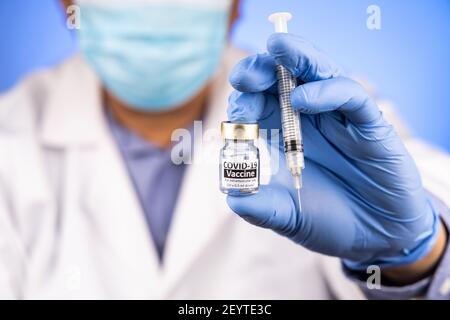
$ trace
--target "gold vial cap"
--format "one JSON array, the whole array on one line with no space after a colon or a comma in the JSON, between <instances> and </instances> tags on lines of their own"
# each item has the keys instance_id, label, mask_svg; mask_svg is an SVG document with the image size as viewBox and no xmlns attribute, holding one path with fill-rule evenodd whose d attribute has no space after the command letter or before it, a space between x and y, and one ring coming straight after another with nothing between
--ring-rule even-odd
<instances>
[{"instance_id":1,"label":"gold vial cap","mask_svg":"<svg viewBox=\"0 0 450 320\"><path fill-rule=\"evenodd\" d=\"M259 127L257 123L232 123L228 121L221 122L221 134L223 139L244 140L257 140L259 132Z\"/></svg>"}]
</instances>

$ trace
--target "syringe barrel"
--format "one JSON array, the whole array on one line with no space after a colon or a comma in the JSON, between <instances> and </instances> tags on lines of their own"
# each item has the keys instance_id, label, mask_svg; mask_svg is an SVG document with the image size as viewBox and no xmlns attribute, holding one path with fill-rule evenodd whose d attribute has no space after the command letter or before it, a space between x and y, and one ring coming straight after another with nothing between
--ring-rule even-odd
<instances>
[{"instance_id":1,"label":"syringe barrel","mask_svg":"<svg viewBox=\"0 0 450 320\"><path fill-rule=\"evenodd\" d=\"M292 171L304 168L303 149L303 143L301 133L301 124L299 114L299 112L293 109L290 97L292 92L297 86L296 80L286 68L281 65L277 65L278 90L279 92L279 101L281 112L282 129L284 144L284 150L286 155L289 168L294 175ZM298 169L294 169L295 165Z\"/></svg>"}]
</instances>

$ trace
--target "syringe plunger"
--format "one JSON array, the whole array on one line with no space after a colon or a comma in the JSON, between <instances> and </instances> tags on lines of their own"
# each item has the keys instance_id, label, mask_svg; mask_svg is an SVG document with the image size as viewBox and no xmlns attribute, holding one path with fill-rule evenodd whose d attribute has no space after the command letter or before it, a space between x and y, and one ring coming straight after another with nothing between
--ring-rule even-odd
<instances>
[{"instance_id":1,"label":"syringe plunger","mask_svg":"<svg viewBox=\"0 0 450 320\"><path fill-rule=\"evenodd\" d=\"M288 32L287 23L292 17L292 15L288 12L278 12L271 14L268 18L268 20L273 23L275 27L275 31L279 33L286 33Z\"/></svg>"}]
</instances>

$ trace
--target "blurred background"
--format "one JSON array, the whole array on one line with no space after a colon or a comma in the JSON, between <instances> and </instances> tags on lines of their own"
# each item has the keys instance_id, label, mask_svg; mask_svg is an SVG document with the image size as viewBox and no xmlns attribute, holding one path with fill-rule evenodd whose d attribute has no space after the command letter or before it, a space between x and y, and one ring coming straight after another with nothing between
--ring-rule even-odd
<instances>
[{"instance_id":1,"label":"blurred background","mask_svg":"<svg viewBox=\"0 0 450 320\"><path fill-rule=\"evenodd\" d=\"M232 41L239 47L252 51L264 52L266 39L273 29L266 16L275 11L289 11L295 16L289 27L291 32L299 34L310 40L326 52L349 73L365 79L375 88L379 97L390 100L395 104L397 111L415 135L450 152L450 87L448 77L450 73L450 0L370 0L242 0L241 19L233 33ZM66 29L64 15L58 0L2 0L0 6L0 94L10 88L29 72L56 64L77 51L75 35ZM369 30L366 25L368 5L377 5L381 11L381 30Z\"/></svg>"}]
</instances>

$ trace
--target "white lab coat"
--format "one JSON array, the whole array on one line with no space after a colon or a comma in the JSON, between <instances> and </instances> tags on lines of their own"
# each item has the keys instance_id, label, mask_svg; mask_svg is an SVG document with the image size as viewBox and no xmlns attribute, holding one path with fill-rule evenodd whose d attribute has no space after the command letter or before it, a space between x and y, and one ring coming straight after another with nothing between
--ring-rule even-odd
<instances>
[{"instance_id":1,"label":"white lab coat","mask_svg":"<svg viewBox=\"0 0 450 320\"><path fill-rule=\"evenodd\" d=\"M234 215L226 205L225 196L219 192L217 162L193 164L187 167L166 245L164 267L160 266L138 199L104 117L98 80L80 57L75 56L53 70L39 72L29 77L11 91L0 97L0 298L46 299L53 298L71 299L84 298L188 299L207 298L255 299L264 298L324 299L333 296L343 298L363 298L358 288L343 276L338 259L324 257L309 251L270 231L254 227ZM215 81L209 109L203 128L217 128L226 115L227 96L231 90L227 81L228 70L243 55L234 49L228 49ZM437 170L449 162L447 156L419 143L414 143L412 150L419 153L419 164L423 164L425 185L431 179L435 195L448 195L449 170ZM212 147L205 143L203 150L219 150ZM427 162L436 164L430 169Z\"/></svg>"}]
</instances>

